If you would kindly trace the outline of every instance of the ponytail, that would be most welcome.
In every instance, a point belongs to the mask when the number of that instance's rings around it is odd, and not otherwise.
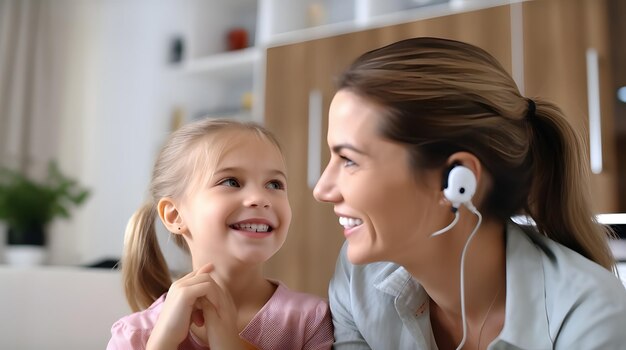
[[[529,115],[531,139],[530,154],[534,167],[529,199],[526,210],[534,220],[540,233],[576,251],[591,260],[610,270],[615,269],[615,261],[608,244],[608,239],[611,235],[611,231],[596,221],[590,207],[589,174],[584,162],[586,154],[582,137],[570,126],[560,109],[554,105],[543,101],[536,101],[536,112]]]
[[[122,272],[126,297],[132,310],[137,311],[147,308],[164,293],[168,290],[172,282],[167,264],[162,254],[156,237],[155,222],[157,215],[155,204],[147,203],[136,211],[129,221],[125,232],[124,249],[122,261]]]

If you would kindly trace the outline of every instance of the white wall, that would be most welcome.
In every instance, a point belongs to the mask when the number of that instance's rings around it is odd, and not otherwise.
[[[152,164],[161,143],[169,131],[170,93],[165,72],[168,42],[172,34],[185,30],[185,10],[174,0],[155,2],[148,0],[89,0],[63,0],[46,3],[44,21],[48,43],[42,53],[48,73],[48,98],[37,110],[33,129],[33,153],[41,160],[56,158],[65,172],[77,178],[92,190],[92,195],[84,206],[74,212],[71,221],[56,220],[50,230],[50,263],[68,265],[91,263],[104,258],[119,258],[122,250],[124,230],[128,219],[145,198]],[[172,246],[165,247],[175,265],[186,264]],[[167,233],[161,232],[163,239]]]

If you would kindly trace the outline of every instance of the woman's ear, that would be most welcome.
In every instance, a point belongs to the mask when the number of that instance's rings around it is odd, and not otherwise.
[[[175,203],[170,197],[166,197],[159,200],[157,207],[158,213],[161,220],[167,229],[169,231],[174,234],[181,234],[187,231],[183,221],[178,209]]]
[[[453,166],[451,165],[461,165],[469,169],[474,175],[477,183],[480,183],[482,172],[482,164],[476,156],[471,153],[467,152],[456,152],[449,156],[447,163],[448,168]]]
[[[483,196],[490,186],[489,176],[483,172],[482,164],[478,158],[474,154],[467,152],[456,152],[449,156],[447,163],[448,169],[451,169],[453,165],[460,165],[470,170],[474,176],[476,181],[476,189],[473,201],[475,205],[481,203],[481,199],[485,197]]]

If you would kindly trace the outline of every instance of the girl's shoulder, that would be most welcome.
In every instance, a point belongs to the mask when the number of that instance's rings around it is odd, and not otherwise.
[[[327,300],[316,295],[291,290],[281,282],[271,281],[278,286],[274,294],[240,334],[244,339],[260,348],[275,349],[306,349],[310,347],[318,349],[330,349],[334,340],[333,335],[332,320]]]
[[[107,350],[130,349],[142,349],[144,348],[155,325],[159,314],[162,308],[165,295],[163,295],[152,304],[148,309],[133,313],[123,317],[114,323],[111,329],[111,337],[107,346]]]
[[[155,326],[158,316],[161,311],[165,297],[164,293],[160,298],[155,301],[149,308],[124,316],[114,323],[111,331],[124,333],[145,331],[150,332]]]
[[[329,308],[327,300],[319,296],[313,294],[291,290],[284,283],[277,281],[273,281],[273,283],[277,284],[277,289],[266,305],[272,308],[279,308],[276,311],[287,313],[309,314],[310,313],[326,313]]]

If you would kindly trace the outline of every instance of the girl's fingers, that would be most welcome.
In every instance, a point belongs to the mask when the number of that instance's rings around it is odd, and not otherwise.
[[[199,307],[194,310],[191,315],[191,320],[196,326],[201,327],[205,324],[205,320],[203,312],[203,308]]]
[[[182,277],[175,281],[175,283],[181,283],[194,277],[195,276],[204,274],[212,272],[214,269],[214,265],[211,263],[207,263],[198,269],[190,272]]]
[[[212,272],[214,269],[214,265],[211,263],[207,263],[196,270],[195,272],[196,276],[197,274],[208,273]]]

